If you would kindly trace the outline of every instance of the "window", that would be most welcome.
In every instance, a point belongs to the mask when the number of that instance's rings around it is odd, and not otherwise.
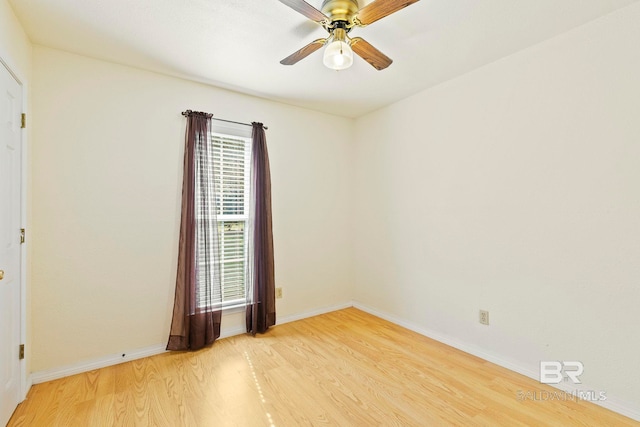
[[[211,138],[212,150],[209,151],[209,162],[215,185],[216,217],[214,221],[218,224],[210,224],[210,230],[218,230],[217,239],[209,239],[210,242],[218,242],[220,249],[220,289],[213,289],[213,301],[221,301],[221,305],[226,308],[245,304],[247,244],[249,201],[249,176],[251,137],[243,136],[239,131],[234,134],[222,133],[212,133]],[[203,264],[212,261],[204,257],[198,259],[198,274],[207,274]],[[212,274],[216,270],[211,268]],[[211,279],[212,284],[217,282]]]

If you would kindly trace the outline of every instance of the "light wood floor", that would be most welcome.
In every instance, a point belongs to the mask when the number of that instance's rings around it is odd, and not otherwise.
[[[636,426],[640,424],[588,402],[518,400],[518,392],[557,392],[532,380],[357,310],[348,309],[275,327],[266,334],[255,338],[243,335],[218,341],[210,348],[194,353],[168,353],[34,386],[11,420],[8,426],[256,426],[283,427],[303,425],[342,426],[435,426],[455,425],[518,426]]]

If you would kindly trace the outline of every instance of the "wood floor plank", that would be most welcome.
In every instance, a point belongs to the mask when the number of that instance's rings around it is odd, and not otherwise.
[[[243,335],[217,341],[212,347],[197,352],[167,353],[33,386],[26,400],[20,404],[9,423],[10,427],[163,426],[218,426],[283,427],[303,425],[324,426],[640,426],[637,422],[593,404],[578,400],[535,401],[518,399],[518,392],[558,392],[548,386],[358,310],[351,308],[274,327],[265,334],[254,337]]]

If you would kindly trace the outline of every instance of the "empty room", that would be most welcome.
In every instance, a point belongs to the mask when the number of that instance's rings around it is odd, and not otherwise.
[[[640,426],[640,1],[636,0],[0,0],[0,342],[0,426],[364,426]]]

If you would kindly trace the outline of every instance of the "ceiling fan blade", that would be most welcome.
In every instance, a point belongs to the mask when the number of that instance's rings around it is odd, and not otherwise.
[[[286,65],[292,65],[307,57],[307,56],[324,46],[327,40],[328,39],[317,39],[284,59],[280,61],[281,64]]]
[[[329,18],[320,11],[303,0],[280,0],[280,2],[286,5],[312,20],[319,23],[330,22]]]
[[[371,65],[378,70],[382,70],[388,67],[393,61],[362,38],[357,37],[352,39],[351,40],[351,47],[354,52],[361,57]]]
[[[357,25],[363,26],[368,25],[376,21],[415,3],[420,0],[376,0],[360,10],[354,19]]]

